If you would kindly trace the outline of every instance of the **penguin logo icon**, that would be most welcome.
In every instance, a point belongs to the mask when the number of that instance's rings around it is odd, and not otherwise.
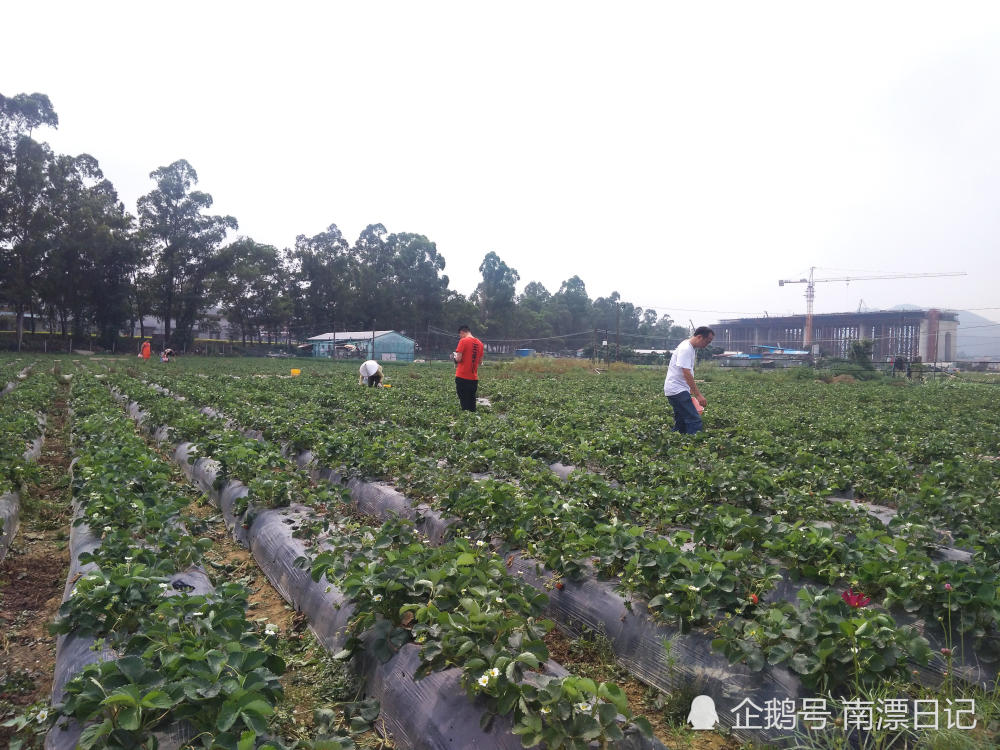
[[[687,722],[691,724],[694,730],[712,730],[718,721],[718,717],[713,699],[709,696],[705,695],[699,695],[694,698],[692,702]]]

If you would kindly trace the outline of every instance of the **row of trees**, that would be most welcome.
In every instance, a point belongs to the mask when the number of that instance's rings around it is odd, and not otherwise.
[[[544,349],[576,348],[591,343],[593,330],[601,329],[634,348],[662,348],[668,340],[684,334],[669,318],[622,301],[617,293],[591,301],[581,278],[573,276],[552,293],[535,281],[516,294],[519,274],[490,251],[480,266],[482,281],[468,298],[450,289],[443,256],[425,235],[388,232],[381,223],[367,226],[352,245],[335,225],[314,236],[298,235],[293,248],[280,249],[239,235],[236,218],[211,214],[212,196],[196,189],[198,177],[192,166],[182,159],[150,173],[155,188],[138,200],[136,216],[129,214],[92,156],[61,156],[33,137],[38,128],[59,126],[57,114],[44,93],[0,98],[0,304],[15,314],[18,347],[27,323],[34,331],[41,320],[51,329],[80,339],[93,330],[102,346],[111,347],[120,334],[147,336],[144,321],[153,316],[163,322],[165,342],[177,348],[191,345],[194,331],[205,319],[224,317],[244,341],[290,341],[333,330],[381,328],[402,330],[432,345],[433,332],[443,330],[450,336],[459,323],[469,323],[486,340],[541,341]]]

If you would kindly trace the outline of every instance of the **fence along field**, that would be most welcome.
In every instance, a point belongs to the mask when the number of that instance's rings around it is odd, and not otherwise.
[[[484,369],[482,393],[493,403],[470,420],[458,416],[449,369],[414,366],[388,369],[390,389],[358,389],[353,369],[308,362],[299,378],[278,377],[288,370],[274,363],[181,361],[165,367],[118,363],[114,378],[152,380],[200,405],[212,405],[239,422],[297,450],[310,448],[322,465],[392,482],[406,493],[460,519],[462,533],[478,541],[497,537],[545,562],[556,574],[549,594],[558,597],[560,582],[591,571],[646,601],[657,618],[683,631],[714,634],[717,652],[757,670],[770,661],[791,668],[816,696],[830,689],[847,695],[912,676],[910,659],[930,658],[922,679],[989,676],[996,639],[997,522],[996,411],[990,409],[991,388],[963,383],[894,386],[882,383],[839,385],[711,373],[707,433],[692,440],[670,435],[659,373],[520,374],[504,367]],[[829,502],[827,496],[849,494],[897,509],[887,528],[861,510]],[[555,460],[583,467],[564,482],[546,468]],[[778,600],[805,581],[813,593],[791,603]],[[898,626],[915,621],[935,646],[934,657],[918,635]],[[969,550],[968,560],[941,560],[941,547]],[[959,681],[946,678],[940,696],[958,697]]]

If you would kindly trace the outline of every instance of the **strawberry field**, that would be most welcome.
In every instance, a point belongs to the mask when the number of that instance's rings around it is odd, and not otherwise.
[[[66,591],[54,627],[61,640],[52,705],[14,720],[26,729],[53,726],[49,746],[120,747],[350,747],[372,721],[400,747],[663,747],[619,685],[568,671],[549,657],[552,631],[604,638],[621,666],[664,695],[710,696],[720,724],[741,742],[825,747],[850,733],[859,742],[989,747],[995,739],[1000,565],[1000,420],[995,385],[971,382],[834,384],[790,374],[724,373],[705,367],[706,431],[696,436],[675,436],[659,370],[549,369],[487,364],[481,372],[479,412],[459,413],[451,367],[386,364],[387,388],[358,387],[356,365],[303,361],[297,378],[282,361],[180,359],[165,365],[117,359],[63,365],[68,385],[43,358],[18,382],[26,362],[0,361],[0,380],[17,383],[0,401],[0,475],[8,494],[30,495],[34,476],[27,450],[57,389],[67,392],[71,411],[73,529]],[[284,737],[272,718],[283,704],[281,638],[248,616],[241,586],[205,575],[206,540],[191,531],[184,497],[170,476],[178,470],[217,505],[231,532],[289,604],[306,616],[319,644],[354,668],[366,700],[307,740]],[[891,729],[833,720],[853,700],[880,707],[890,700],[942,706],[940,726]],[[829,724],[800,712],[820,699],[829,705]],[[747,724],[748,703],[761,709],[759,725]]]

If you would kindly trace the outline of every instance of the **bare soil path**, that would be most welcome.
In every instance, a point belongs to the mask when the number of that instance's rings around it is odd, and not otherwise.
[[[0,566],[0,723],[23,712],[26,706],[49,700],[52,681],[56,638],[47,631],[60,605],[68,567],[68,536],[71,517],[69,471],[71,458],[69,446],[68,386],[62,385],[48,412],[45,442],[38,462],[41,473],[41,483],[25,487],[22,492],[21,525],[8,556]],[[13,733],[13,729],[0,727],[0,747],[6,747]]]

